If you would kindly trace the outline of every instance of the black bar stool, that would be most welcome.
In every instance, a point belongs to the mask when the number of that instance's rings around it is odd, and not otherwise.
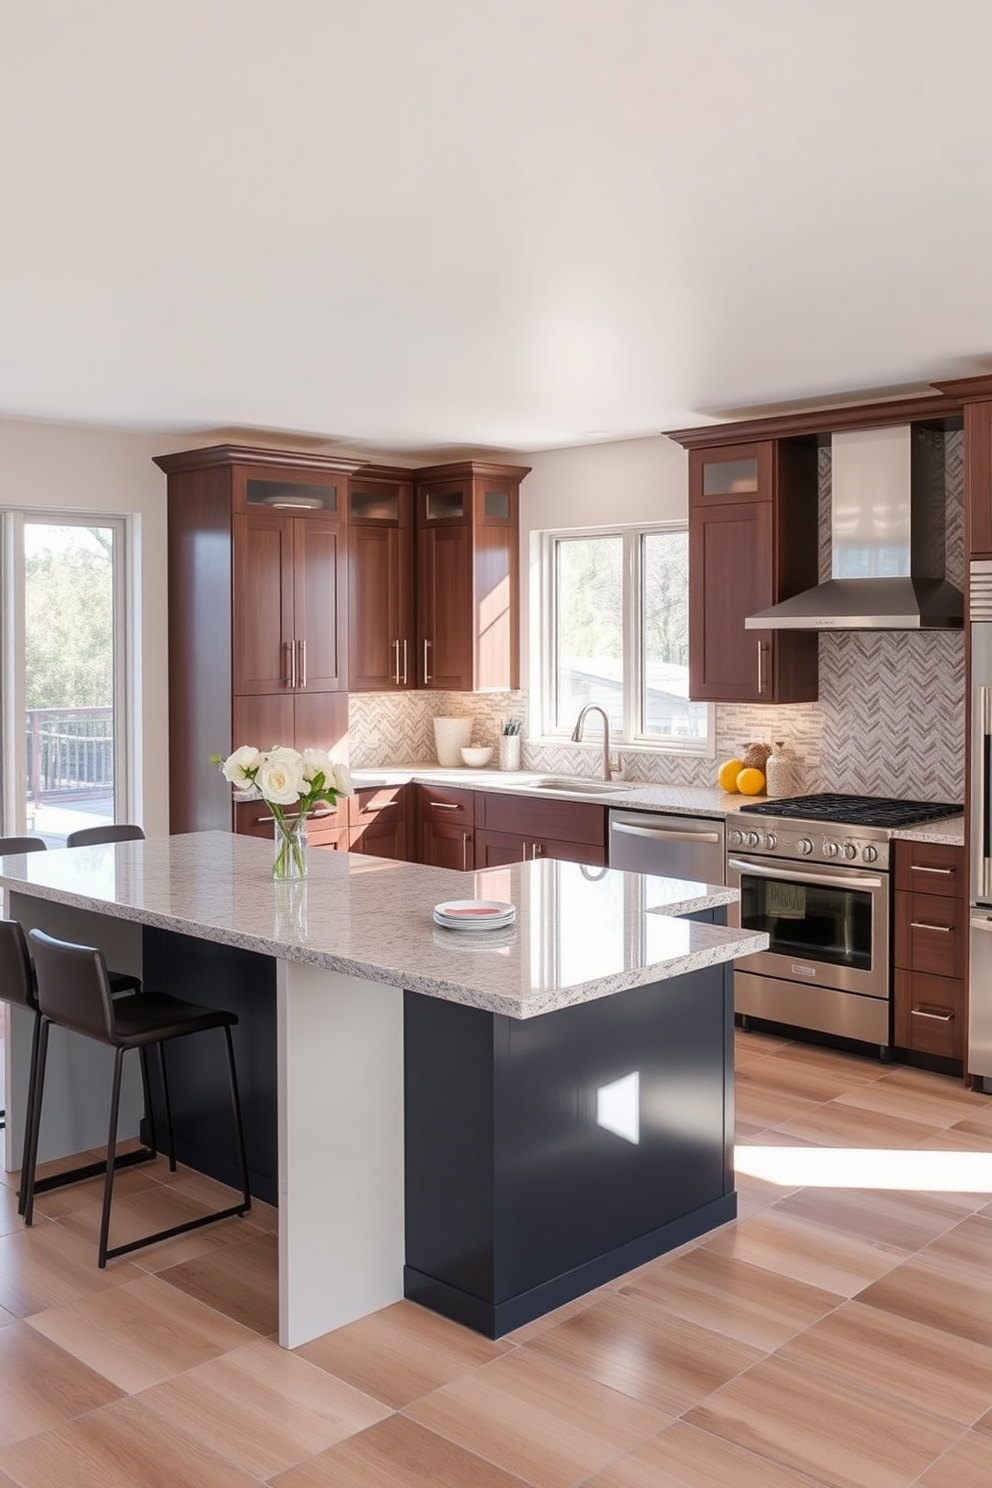
[[[0,1000],[31,1013],[33,1017],[20,1188],[18,1198],[18,1214],[24,1214],[26,1195],[26,1167],[29,1151],[29,1140],[36,1097],[38,1053],[41,1028],[41,1012],[38,1000],[35,971],[24,932],[19,922],[0,918]],[[142,1050],[142,1073],[147,1122],[152,1142],[116,1157],[116,1168],[129,1167],[157,1156],[154,1122],[148,1089],[147,1054]],[[70,1168],[34,1181],[34,1192],[40,1193],[105,1173],[105,1162],[99,1161]],[[140,990],[140,979],[121,974],[110,976],[111,989],[115,992],[118,982]]]
[[[31,852],[47,849],[47,845],[43,838],[31,836],[20,836],[16,837],[0,837],[0,855]],[[129,991],[141,991],[141,979],[135,974],[111,971],[109,975],[112,991],[116,994]],[[79,829],[84,832],[122,831],[128,835],[128,839],[133,840],[137,837],[144,838],[144,834],[140,827],[123,826],[119,827],[98,827],[90,829]],[[0,1123],[4,1113],[0,1112]],[[70,838],[78,834],[69,834]],[[67,845],[71,845],[67,837]]]
[[[127,823],[115,823],[77,829],[67,834],[65,847],[72,847],[137,840],[144,840],[145,834],[140,826]]]
[[[42,838],[31,836],[0,837],[0,856],[11,854],[21,854],[41,850],[45,850],[47,845]],[[0,1131],[6,1126],[6,1109],[2,1108],[0,1112]],[[11,971],[12,984],[17,982],[17,970],[15,966]],[[10,1001],[0,991],[0,1000]],[[0,986],[2,986],[2,972],[0,972]]]
[[[46,849],[47,845],[43,838],[29,836],[16,836],[0,837],[0,855],[25,853]]]
[[[104,958],[98,949],[57,940],[36,929],[28,935],[34,960],[38,1002],[41,1014],[35,1090],[24,1168],[25,1224],[32,1223],[34,1194],[38,1187],[35,1176],[49,1032],[53,1024],[115,1048],[98,1264],[103,1269],[107,1260],[217,1220],[247,1213],[251,1207],[247,1161],[231,1029],[239,1019],[231,1012],[190,1003],[165,993],[148,991],[116,998],[112,994]],[[161,1070],[165,1073],[165,1042],[213,1029],[224,1029],[229,1082],[242,1184],[241,1202],[116,1247],[108,1246],[123,1057],[130,1048],[143,1052],[153,1045],[158,1047]],[[176,1170],[166,1084],[166,1117],[169,1130],[169,1169]]]

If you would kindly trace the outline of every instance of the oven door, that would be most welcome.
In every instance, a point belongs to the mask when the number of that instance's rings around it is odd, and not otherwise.
[[[728,921],[733,925],[769,933],[769,950],[736,961],[740,969],[801,984],[814,985],[884,999],[889,997],[889,875],[856,868],[784,862],[746,855],[728,856],[727,885],[739,889],[741,899],[728,907]]]

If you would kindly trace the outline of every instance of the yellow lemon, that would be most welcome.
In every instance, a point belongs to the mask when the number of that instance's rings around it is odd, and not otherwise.
[[[738,789],[737,778],[743,768],[743,761],[735,758],[722,763],[718,771],[718,783],[721,788],[730,793],[736,793]]]
[[[765,785],[765,777],[761,770],[749,767],[741,770],[737,777],[736,784],[738,792],[748,795],[755,795],[763,792]]]

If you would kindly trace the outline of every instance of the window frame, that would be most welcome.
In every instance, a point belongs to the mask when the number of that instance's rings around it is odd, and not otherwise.
[[[541,569],[540,714],[535,742],[558,744],[570,741],[571,727],[554,724],[558,686],[558,618],[557,545],[561,541],[619,537],[622,541],[621,579],[622,587],[622,730],[612,732],[611,742],[618,748],[631,751],[709,758],[715,757],[715,705],[700,701],[695,705],[705,710],[706,731],[703,737],[660,736],[643,732],[643,590],[642,539],[646,536],[688,532],[687,520],[549,530],[541,534]]]
[[[114,656],[113,689],[114,758],[114,821],[133,820],[132,797],[134,730],[131,715],[131,641],[128,622],[132,527],[127,513],[29,507],[0,507],[0,549],[2,553],[3,584],[0,593],[0,634],[2,638],[2,676],[0,680],[0,729],[5,767],[0,785],[0,817],[5,835],[17,835],[26,832],[27,764],[24,730],[25,698],[25,527],[37,525],[112,528],[114,535],[112,589]]]

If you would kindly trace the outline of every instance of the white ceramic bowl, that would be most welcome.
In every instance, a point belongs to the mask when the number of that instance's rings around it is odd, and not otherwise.
[[[465,766],[472,768],[481,768],[488,764],[493,756],[494,751],[492,747],[462,747],[460,751],[462,761]]]

